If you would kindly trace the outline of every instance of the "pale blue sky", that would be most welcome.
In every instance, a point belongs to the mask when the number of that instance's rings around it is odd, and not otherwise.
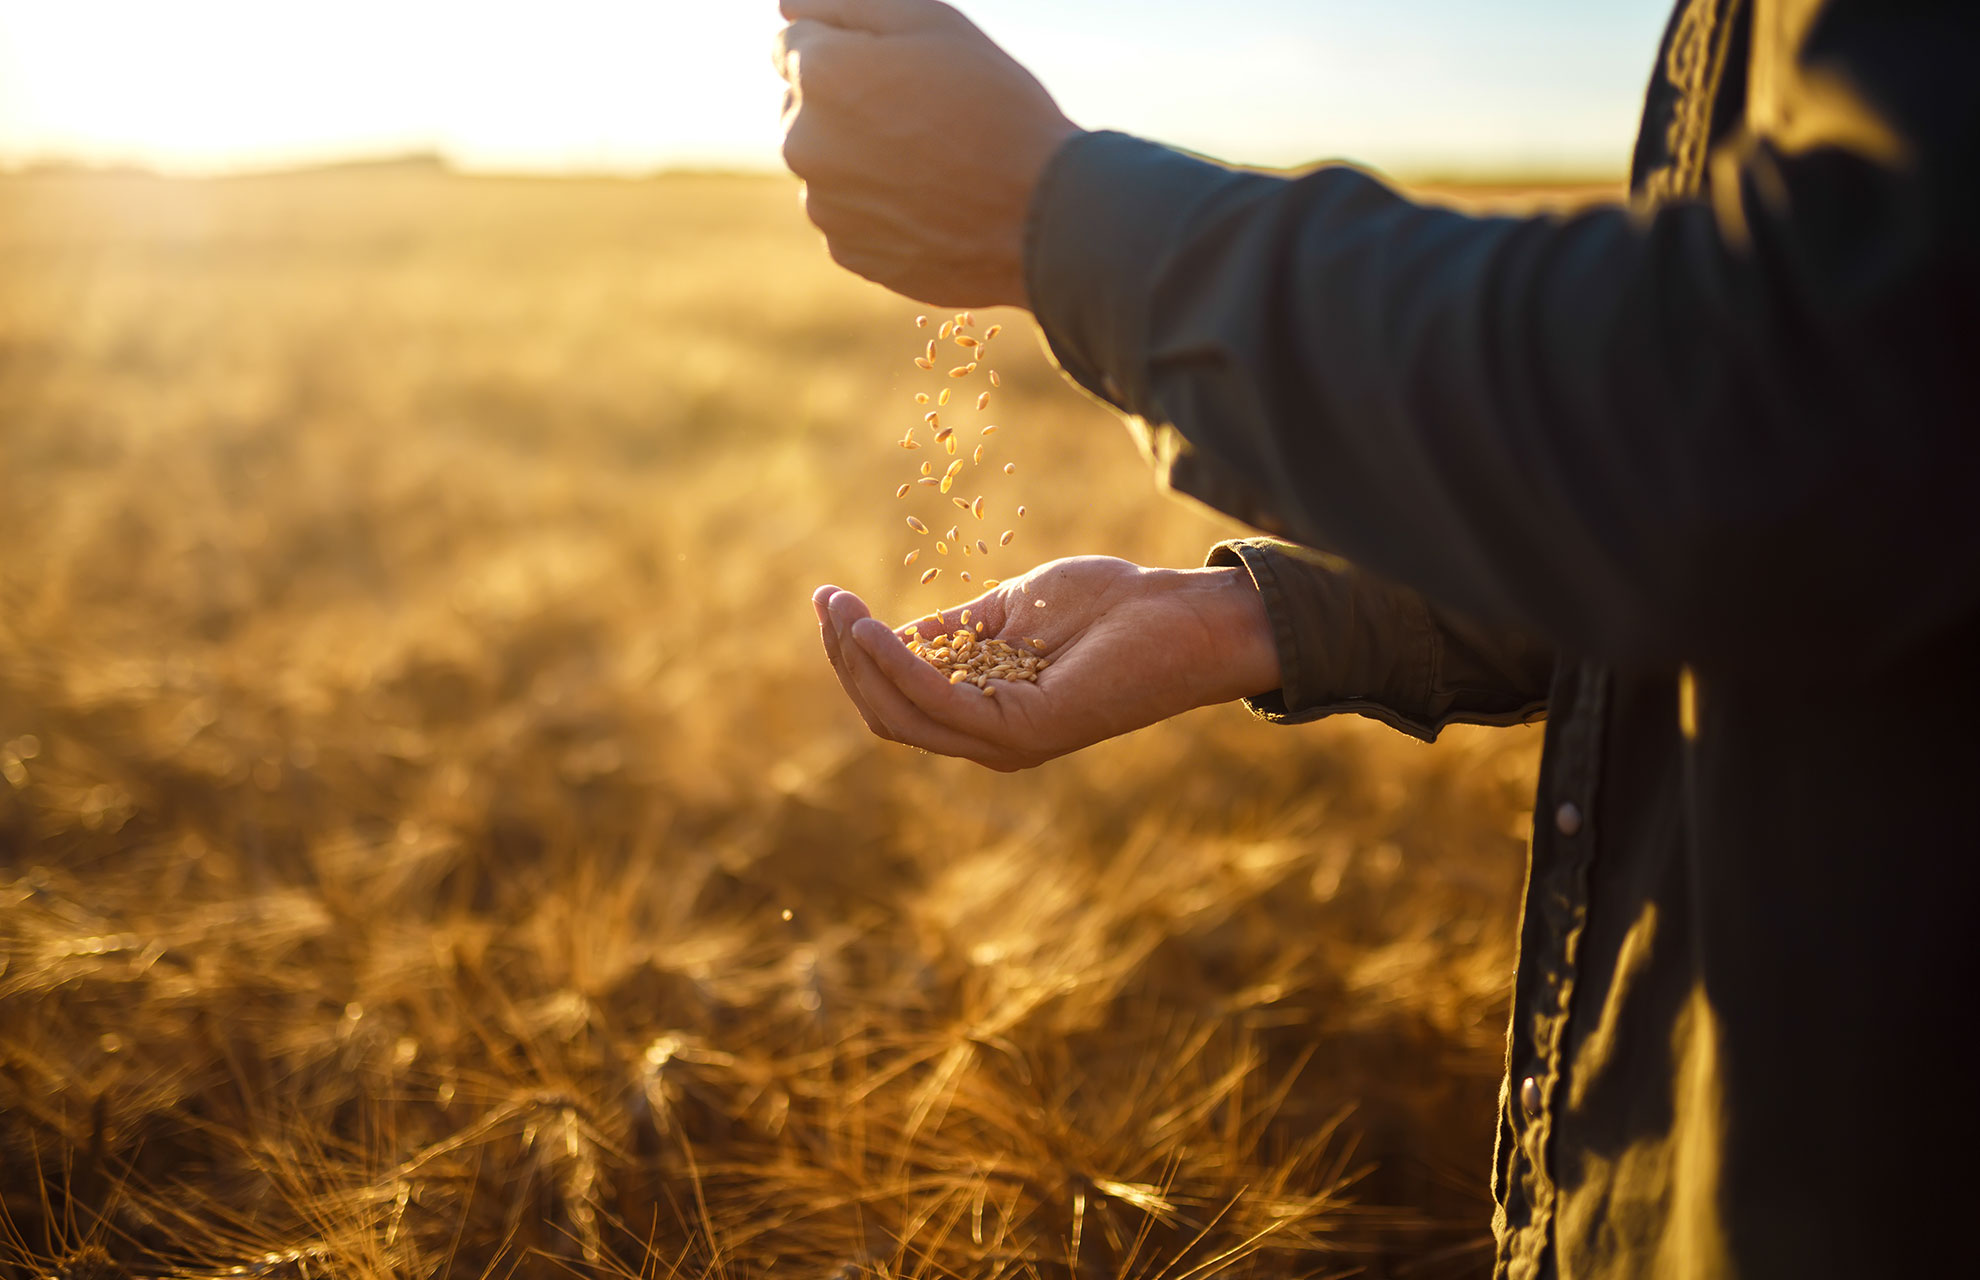
[[[434,146],[473,168],[642,170],[679,164],[766,167],[776,164],[778,83],[768,68],[768,42],[778,23],[772,0],[172,0],[0,0],[0,163],[57,155],[202,172]],[[1080,124],[1132,130],[1226,158],[1265,165],[1344,157],[1402,172],[1580,171],[1622,172],[1668,0],[1386,0],[1383,4],[1334,0],[1003,0],[959,5],[1036,71]]]

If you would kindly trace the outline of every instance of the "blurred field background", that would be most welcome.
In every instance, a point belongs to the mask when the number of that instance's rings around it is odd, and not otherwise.
[[[893,447],[913,408],[916,308],[834,269],[782,179],[700,175],[633,181],[475,179],[410,165],[209,181],[50,174],[0,179],[0,1201],[0,1275],[1063,1277],[1470,1275],[1487,1271],[1490,1145],[1538,729],[1451,732],[1433,748],[1358,721],[1279,729],[1221,707],[1010,777],[867,738],[819,653],[808,593],[822,581],[858,589],[892,618],[959,595],[915,586],[892,492],[920,457]],[[1236,527],[1158,492],[1121,427],[1057,379],[1023,317],[1002,314],[1000,450],[1032,515],[983,574],[1086,551],[1187,566]]]

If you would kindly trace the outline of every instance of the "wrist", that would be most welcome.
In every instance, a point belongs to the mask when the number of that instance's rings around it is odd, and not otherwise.
[[[1206,703],[1221,703],[1268,693],[1283,686],[1278,648],[1272,622],[1261,595],[1249,572],[1241,566],[1181,570],[1201,597],[1198,613],[1204,624]]]

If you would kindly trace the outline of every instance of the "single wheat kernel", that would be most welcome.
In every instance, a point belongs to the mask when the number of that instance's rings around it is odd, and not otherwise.
[[[949,682],[952,686],[960,683],[969,676],[967,669],[958,669],[951,672],[949,678]]]
[[[954,428],[945,426],[938,429],[935,433],[934,438],[937,443],[946,443],[954,433]]]
[[[931,475],[925,475],[917,478],[915,483],[919,485],[932,486],[940,484],[938,479]]]
[[[1009,475],[1014,474],[1016,469],[1014,463],[1006,463],[1003,468],[1004,474]]]
[[[976,407],[978,411],[982,411],[987,408],[990,400],[990,393],[986,391],[980,394],[977,401]]]
[[[966,583],[971,582],[971,574],[967,571],[959,571],[960,573],[961,580]]]
[[[927,342],[923,355],[928,359],[933,361],[935,357],[937,348],[937,342],[932,339]]]
[[[958,443],[952,435],[943,442],[946,452],[952,456],[956,454],[958,450]]]
[[[958,316],[958,323],[963,326],[968,327],[973,327],[974,323],[973,312],[965,311]]]
[[[924,357],[917,357],[914,361],[915,365],[924,370],[932,370],[934,367],[934,363],[931,359]]]
[[[974,373],[978,367],[977,363],[972,362],[965,366],[964,371],[965,375]]]
[[[1047,607],[1047,602],[1042,598],[1040,599],[1036,599],[1033,603],[1035,608],[1043,608]]]
[[[917,315],[915,322],[917,328],[925,328],[929,322],[929,317],[925,315]]]
[[[903,566],[909,566],[915,563],[918,559],[921,551],[917,548],[908,552],[903,561]]]
[[[975,447],[972,456],[972,460],[974,464],[979,465],[983,462],[984,445],[980,444]]]
[[[994,434],[999,431],[999,426],[992,424],[981,428],[980,434],[986,436]]]
[[[914,399],[916,405],[924,405],[929,403],[929,396],[925,393],[916,393]]]
[[[1042,651],[1046,648],[1045,642],[1041,639],[1035,638],[1031,638],[1028,642],[1037,650]]]
[[[918,449],[922,446],[910,435],[902,438],[898,443],[901,448],[908,450]]]
[[[1014,538],[1015,535],[1014,530],[1006,530],[1000,535],[999,546],[1008,546]]]
[[[983,634],[986,625],[980,621],[975,624],[975,632],[979,635]]]
[[[913,516],[910,516],[905,518],[907,525],[917,534],[927,534],[929,531],[927,526],[919,519]]]
[[[986,341],[995,339],[1001,331],[1002,327],[1001,324],[992,324],[987,330],[984,336]]]
[[[940,493],[947,494],[953,486],[954,481],[954,477],[946,475],[941,477],[938,483]]]
[[[951,541],[957,540],[959,530],[957,526],[952,526],[944,536]]]
[[[1000,379],[997,371],[993,369],[989,371],[989,382],[992,388],[1001,387]]]
[[[961,625],[965,627],[969,625],[971,618],[971,610],[965,609],[961,611],[959,620]]]
[[[1019,505],[1016,510],[1017,516],[1021,518],[1026,516],[1027,512],[1027,508],[1023,505]]]
[[[973,370],[973,366],[964,365],[952,368],[949,372],[949,377],[959,379],[968,376]]]
[[[946,474],[953,477],[961,471],[965,464],[959,459],[949,464]]]
[[[906,497],[913,486],[908,483],[903,483],[898,488],[896,492],[897,499]]]
[[[939,425],[939,412],[932,410],[924,415],[924,423],[931,426],[935,426]]]
[[[965,334],[958,334],[955,339],[955,342],[962,347],[973,350],[980,346],[979,341],[975,338]]]
[[[953,497],[952,501],[957,507],[966,511],[970,509],[970,504],[969,500],[959,497]]]
[[[947,341],[953,332],[955,327],[953,321],[944,321],[940,327],[938,334],[938,340]]]
[[[971,509],[975,517],[980,520],[984,518],[985,505],[983,496],[978,495],[972,504]]]
[[[983,585],[988,589],[996,588],[1001,585],[1001,580],[995,579],[990,579],[985,581]]]
[[[924,461],[920,466],[920,475],[925,477],[933,474],[932,462],[928,461]]]
[[[966,542],[959,543],[963,556],[969,556],[972,552],[972,547]]]
[[[938,540],[935,544],[935,549],[939,555],[948,555],[948,548],[946,543]]]
[[[979,538],[975,543],[978,553],[988,556],[989,549],[985,541]]]
[[[949,403],[952,396],[952,389],[945,387],[940,391],[937,402],[939,406],[945,406]]]
[[[920,582],[925,585],[933,581],[940,573],[939,567],[929,568],[921,577]]]

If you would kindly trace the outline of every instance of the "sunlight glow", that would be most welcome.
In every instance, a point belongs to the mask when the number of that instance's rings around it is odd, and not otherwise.
[[[448,0],[179,0],[0,0],[0,165],[50,158],[142,164],[171,171],[247,168],[432,149],[469,168],[640,172],[666,166],[776,167],[781,86],[769,66],[769,41],[780,24],[774,0],[565,0],[561,3]],[[1593,8],[1558,0],[1397,0],[1380,7],[1337,0],[1232,0],[1214,9],[1180,0],[965,0],[960,6],[1037,72],[1081,124],[1132,130],[1231,159],[1280,165],[1333,156],[1408,169],[1622,169],[1665,0],[1621,0]]]

